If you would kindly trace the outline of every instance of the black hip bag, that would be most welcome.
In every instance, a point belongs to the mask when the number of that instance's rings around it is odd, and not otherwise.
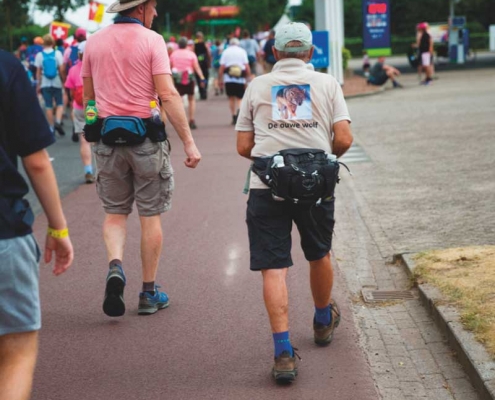
[[[289,201],[295,204],[312,204],[333,199],[336,185],[339,181],[339,163],[334,155],[330,155],[321,149],[299,148],[282,150],[270,157],[255,157],[251,170],[269,187],[275,200]]]

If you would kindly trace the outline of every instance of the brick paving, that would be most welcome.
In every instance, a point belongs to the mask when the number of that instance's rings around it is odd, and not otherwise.
[[[461,127],[455,128],[452,123],[441,119],[435,113],[435,108],[443,108],[435,93],[430,93],[437,101],[432,103],[428,116],[417,123],[417,110],[405,113],[403,109],[404,99],[414,106],[417,87],[414,75],[404,78],[411,91],[393,91],[368,99],[356,99],[349,103],[351,115],[357,123],[352,124],[355,139],[371,157],[372,162],[349,165],[355,176],[351,178],[344,170],[341,174],[342,180],[337,189],[336,225],[333,249],[339,270],[343,273],[354,300],[353,308],[360,334],[361,345],[366,354],[379,393],[384,400],[421,399],[444,400],[470,400],[479,398],[464,371],[431,318],[418,300],[396,301],[380,305],[364,303],[360,295],[362,288],[385,290],[404,290],[412,287],[403,267],[392,263],[392,255],[412,248],[417,251],[435,246],[448,246],[460,242],[475,242],[481,238],[470,235],[471,231],[482,229],[470,216],[456,213],[457,219],[451,219],[446,215],[454,207],[461,207],[450,195],[451,190],[426,192],[420,180],[427,180],[434,188],[447,182],[444,173],[452,159],[430,145],[432,154],[424,146],[421,153],[411,152],[411,145],[401,144],[401,140],[413,140],[409,131],[415,134],[414,151],[421,138],[443,137],[443,131],[424,130],[423,126],[430,124],[438,126],[443,122],[449,130],[450,141],[458,141],[465,132]],[[408,158],[419,157],[423,159],[433,156],[436,162],[434,170],[422,170]],[[490,189],[482,186],[483,177],[471,171],[469,184],[483,191]],[[466,230],[461,241],[458,229],[450,232],[443,226],[464,224]],[[459,119],[472,108],[478,106],[474,103],[461,112],[458,107]],[[421,210],[424,214],[419,216],[418,204],[410,201],[423,198]],[[444,86],[437,95],[454,90],[449,84]],[[453,74],[434,83],[439,86],[444,80],[456,80]],[[488,162],[483,151],[475,163]],[[487,73],[483,72],[478,80],[471,81],[471,85],[482,85],[481,78]],[[488,122],[486,115],[478,122],[482,128]],[[442,237],[433,235],[440,229],[445,233]],[[436,223],[428,225],[426,221],[432,218]],[[483,217],[494,218],[488,211]]]
[[[388,290],[402,290],[410,288],[410,282],[402,266],[393,264],[387,254],[382,255],[376,241],[381,239],[381,248],[393,248],[372,223],[373,219],[366,207],[365,200],[353,191],[351,179],[344,175],[338,190],[337,211],[338,219],[333,246],[339,269],[343,272],[355,301],[353,308],[360,334],[361,345],[366,354],[376,385],[383,400],[409,400],[418,399],[447,400],[464,400],[479,399],[477,394],[457,360],[432,320],[418,300],[396,301],[381,305],[363,303],[359,296],[361,288],[366,287]]]

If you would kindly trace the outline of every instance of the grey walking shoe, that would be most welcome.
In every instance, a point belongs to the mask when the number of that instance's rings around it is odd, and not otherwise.
[[[314,335],[314,340],[317,345],[324,346],[329,345],[333,339],[334,333],[335,328],[339,326],[341,316],[340,311],[338,307],[336,302],[332,300],[330,304],[330,310],[332,318],[330,324],[326,326],[315,322],[315,320],[313,321]]]
[[[289,351],[284,351],[277,357],[275,357],[275,361],[274,365],[272,369],[272,374],[276,382],[281,384],[285,384],[290,383],[294,381],[297,375],[296,356],[300,359],[299,355],[294,351],[298,349],[293,348],[294,355],[290,355]]]

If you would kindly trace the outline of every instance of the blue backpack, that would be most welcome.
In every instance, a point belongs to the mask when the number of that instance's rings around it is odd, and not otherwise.
[[[68,62],[67,63],[67,71],[79,61],[78,55],[79,55],[78,47],[76,44],[75,46],[71,46],[71,50]]]
[[[58,73],[58,68],[57,61],[55,55],[55,51],[49,53],[42,52],[43,57],[43,61],[42,65],[43,69],[43,74],[46,78],[51,79],[53,79],[57,77]]]

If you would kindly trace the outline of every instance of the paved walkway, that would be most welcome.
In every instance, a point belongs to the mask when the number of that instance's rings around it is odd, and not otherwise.
[[[418,250],[432,245],[457,243],[459,227],[489,236],[491,227],[459,212],[467,208],[452,202],[458,186],[447,185],[448,171],[460,171],[472,194],[476,194],[475,207],[491,218],[487,203],[480,201],[490,186],[484,177],[494,160],[488,157],[489,117],[490,89],[483,85],[491,80],[487,71],[474,74],[458,88],[459,73],[446,74],[430,88],[418,87],[415,75],[404,76],[405,90],[387,90],[380,95],[349,100],[356,142],[366,156],[363,161],[349,164],[355,176],[342,175],[342,183],[338,186],[337,217],[334,253],[337,263],[336,296],[345,316],[332,345],[326,349],[315,348],[311,340],[312,305],[306,264],[296,245],[293,253],[295,264],[289,275],[292,337],[303,358],[297,383],[289,387],[275,387],[270,378],[272,346],[266,313],[263,307],[260,275],[248,271],[248,244],[244,219],[246,197],[241,193],[248,162],[235,154],[235,136],[225,98],[215,97],[199,104],[195,136],[204,158],[196,171],[184,168],[181,144],[172,132],[173,159],[177,184],[172,210],[164,217],[165,246],[157,280],[171,296],[172,307],[150,317],[137,317],[137,294],[140,289],[138,218],[131,214],[125,265],[129,283],[126,290],[127,316],[110,320],[100,311],[107,265],[101,234],[102,211],[93,186],[82,186],[63,199],[77,258],[69,273],[55,279],[47,267],[40,270],[44,324],[33,399],[143,399],[151,397],[174,399],[278,399],[430,399],[469,400],[478,398],[449,348],[418,300],[374,306],[361,302],[361,288],[394,289],[410,288],[403,269],[391,263],[392,255],[403,250]],[[465,131],[476,127],[481,139],[466,146]],[[43,216],[36,220],[36,236],[41,240],[45,225]],[[471,160],[478,169],[452,167],[460,160]],[[439,223],[457,228],[443,231],[443,241],[436,234]],[[422,183],[427,177],[430,187],[442,187],[441,192],[428,192]],[[435,217],[435,226],[416,223]],[[455,221],[448,217],[457,209]],[[471,113],[476,119],[463,118]],[[54,146],[68,146],[61,141]]]
[[[141,286],[137,214],[131,214],[124,264],[128,281],[125,295],[128,311],[123,318],[113,319],[106,317],[101,310],[107,265],[101,234],[102,211],[93,186],[82,186],[65,198],[63,203],[75,247],[76,259],[70,271],[58,278],[52,277],[48,268],[41,269],[41,294],[43,305],[43,324],[39,361],[34,384],[33,400],[132,399],[275,399],[379,399],[364,353],[361,349],[347,290],[341,274],[337,274],[335,295],[345,317],[330,348],[317,348],[312,341],[313,306],[309,289],[308,269],[300,251],[294,251],[295,266],[290,272],[291,336],[302,357],[298,381],[290,387],[275,387],[270,375],[273,358],[273,345],[262,297],[260,274],[250,272],[247,233],[244,220],[246,196],[242,193],[248,162],[237,155],[235,148],[236,137],[232,128],[226,98],[213,98],[207,102],[201,102],[198,107],[196,139],[204,158],[197,171],[184,168],[182,148],[176,136],[172,133],[172,158],[176,174],[176,188],[172,209],[164,218],[164,252],[158,274],[158,282],[170,295],[171,307],[147,318],[137,315],[138,292]],[[36,220],[36,236],[41,240],[45,226],[44,217]]]

